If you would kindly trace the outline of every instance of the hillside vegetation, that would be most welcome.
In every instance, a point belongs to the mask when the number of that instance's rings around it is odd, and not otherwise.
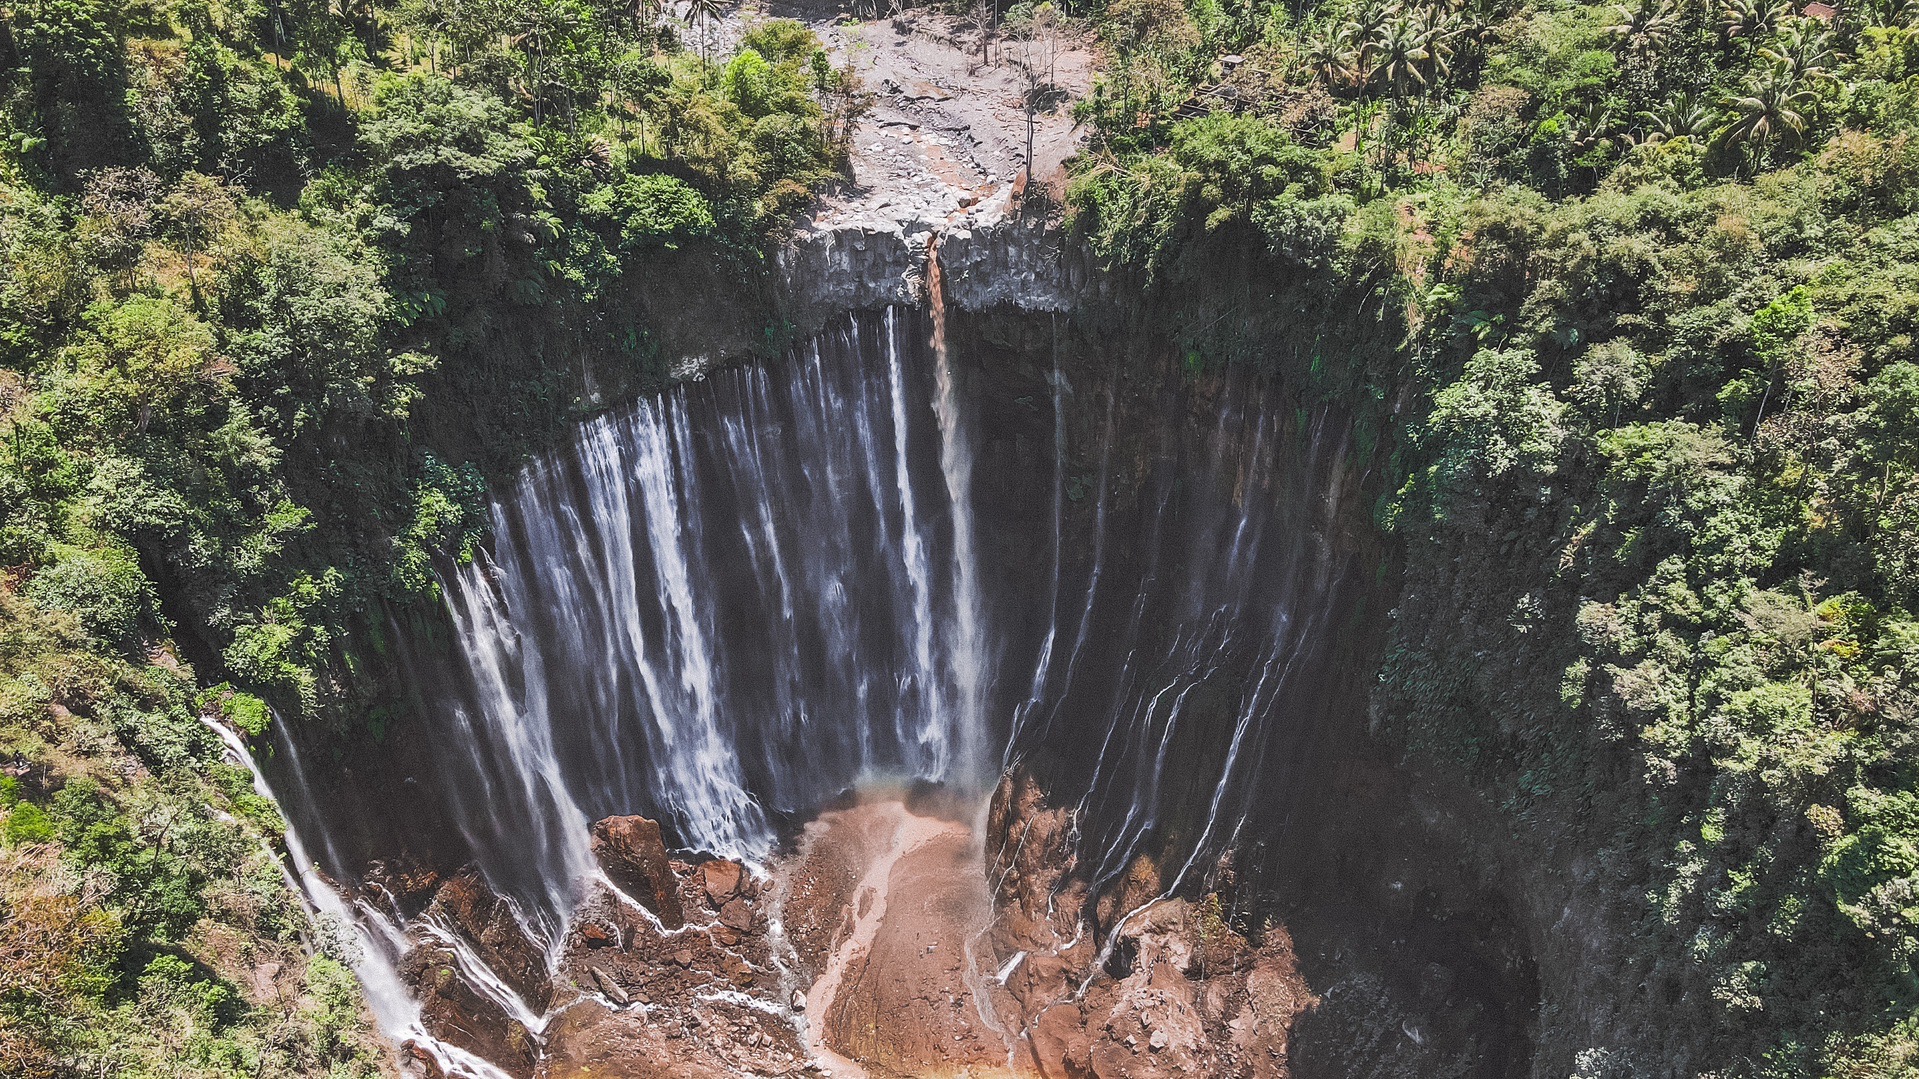
[[[399,700],[383,676],[389,631],[434,610],[433,558],[461,556],[479,536],[485,471],[506,466],[585,406],[577,374],[588,362],[637,388],[667,377],[637,292],[677,252],[755,273],[769,233],[841,164],[845,131],[863,98],[799,24],[760,20],[722,51],[714,3],[683,12],[572,0],[379,4],[23,0],[0,9],[0,567],[0,1034],[0,1073],[11,1076],[361,1075],[380,1069],[340,942],[323,934],[308,960],[305,919],[263,846],[281,826],[202,720],[261,733],[272,714],[381,739]],[[420,429],[435,423],[456,461],[429,453]]]
[[[1092,135],[1068,194],[1075,229],[1118,270],[1158,297],[1216,293],[1219,250],[1247,251],[1282,287],[1179,334],[1195,366],[1248,356],[1295,366],[1397,455],[1377,520],[1403,542],[1405,585],[1375,703],[1376,728],[1416,770],[1468,781],[1510,829],[1506,842],[1607,921],[1612,996],[1598,1010],[1540,1014],[1549,1067],[1575,1075],[1886,1076],[1919,1073],[1919,706],[1912,683],[1919,660],[1919,10],[1737,0],[1597,4],[1115,0],[979,16],[1011,33],[1053,34],[1062,15],[1099,33],[1108,72],[1079,110]],[[364,1074],[380,1069],[336,940],[314,940],[262,844],[279,826],[202,721],[261,731],[274,715],[379,740],[399,705],[383,678],[390,635],[432,609],[435,563],[479,542],[486,480],[592,404],[583,367],[641,389],[668,378],[643,287],[694,257],[750,277],[789,215],[840,168],[862,91],[797,23],[750,20],[743,39],[720,42],[714,0],[676,7],[555,0],[341,2],[20,0],[0,12],[0,782],[0,962],[0,1072],[18,1076]],[[1397,348],[1341,353],[1357,320]],[[1273,324],[1304,344],[1281,355],[1258,342]]]
[[[1637,0],[1624,4],[1345,1],[1268,8],[1205,0],[1115,0],[1094,16],[1112,66],[1082,114],[1098,127],[1071,194],[1079,229],[1106,255],[1164,293],[1205,283],[1220,246],[1254,247],[1277,278],[1302,282],[1188,335],[1194,361],[1260,351],[1229,330],[1305,319],[1310,378],[1397,434],[1396,478],[1378,519],[1403,541],[1406,581],[1375,703],[1375,726],[1421,771],[1467,781],[1495,807],[1539,886],[1606,915],[1609,1002],[1550,1002],[1537,1021],[1548,1070],[1584,1075],[1889,1076],[1919,1072],[1919,620],[1919,46],[1918,9],[1897,3],[1793,7],[1770,0]],[[1340,354],[1341,318],[1384,322],[1404,337],[1392,356]],[[1588,932],[1577,920],[1543,935]]]

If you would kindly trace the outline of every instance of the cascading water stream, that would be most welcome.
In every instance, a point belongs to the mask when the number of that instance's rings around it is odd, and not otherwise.
[[[988,651],[977,584],[964,417],[950,362],[928,354],[925,322],[890,311],[877,324],[857,322],[802,349],[785,368],[741,367],[583,423],[569,451],[531,466],[494,504],[492,549],[443,579],[456,641],[450,671],[430,680],[453,690],[434,704],[449,729],[433,758],[467,851],[494,887],[520,904],[538,938],[556,947],[583,884],[596,872],[587,826],[601,816],[637,812],[660,819],[678,846],[756,862],[772,850],[778,827],[868,777],[924,780],[983,789]]]
[[[1332,544],[1346,444],[1339,416],[1303,409],[1254,372],[1114,371],[1073,379],[1056,351],[1020,414],[1039,413],[1030,441],[1049,450],[1044,479],[1026,484],[1014,439],[975,427],[985,377],[950,340],[936,250],[927,275],[933,309],[855,318],[772,364],[736,367],[583,422],[568,447],[533,464],[496,495],[489,550],[443,576],[452,647],[411,652],[432,748],[399,792],[423,813],[385,812],[381,792],[315,791],[287,745],[298,816],[335,879],[354,880],[372,858],[407,850],[445,867],[471,863],[556,961],[576,904],[600,875],[588,827],[601,817],[637,813],[660,820],[670,845],[757,862],[829,800],[868,780],[927,781],[983,793],[995,760],[1044,771],[1051,796],[1074,807],[1081,871],[1101,886],[1149,854],[1168,893],[1210,878],[1220,856],[1265,834],[1338,674],[1323,661],[1330,627],[1354,593],[1352,568]],[[362,972],[377,996],[409,939],[385,912],[362,912],[356,922],[384,962]],[[461,957],[457,926],[437,923],[413,928]],[[396,1006],[388,1027],[417,1039],[418,1016]],[[524,1003],[497,997],[506,1015],[531,1016]],[[482,970],[469,978],[512,993]]]
[[[933,401],[941,435],[940,464],[952,513],[955,641],[951,652],[952,674],[959,720],[955,728],[961,737],[954,778],[967,788],[980,785],[984,751],[977,738],[984,728],[988,656],[984,640],[984,610],[977,579],[978,569],[972,509],[972,462],[955,370],[947,339],[947,312],[937,234],[929,238],[926,277],[935,363],[936,396]]]
[[[411,1044],[429,1056],[445,1076],[467,1079],[512,1079],[509,1075],[478,1056],[433,1036],[423,1025],[420,1006],[400,976],[395,963],[395,942],[404,938],[400,930],[377,911],[351,905],[321,873],[243,738],[229,727],[209,720],[206,724],[218,735],[234,762],[249,772],[255,792],[268,801],[288,824],[284,834],[287,861],[275,859],[302,902],[317,938],[340,937],[378,1026],[397,1044]],[[276,739],[283,752],[296,753],[276,717]]]

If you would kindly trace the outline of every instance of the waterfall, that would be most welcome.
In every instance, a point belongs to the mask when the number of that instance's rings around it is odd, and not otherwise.
[[[370,1010],[382,1032],[397,1044],[412,1044],[430,1056],[443,1075],[465,1079],[512,1079],[507,1074],[481,1058],[430,1034],[423,1025],[420,1006],[400,977],[396,965],[396,943],[403,941],[403,933],[383,913],[362,905],[351,905],[320,871],[242,736],[222,723],[204,721],[222,741],[233,761],[250,774],[254,791],[269,802],[287,825],[284,835],[287,859],[274,858],[292,891],[300,898],[317,939],[338,941],[362,987]],[[276,716],[273,725],[278,746],[285,753],[297,753]]]
[[[983,635],[984,612],[978,585],[972,509],[972,462],[946,327],[947,311],[937,236],[929,238],[926,276],[935,363],[936,396],[933,402],[940,432],[940,464],[953,517],[955,610],[952,680],[957,694],[957,776],[975,785],[980,778],[988,658]]]
[[[444,577],[447,607],[456,631],[456,692],[437,704],[450,733],[434,757],[468,848],[494,886],[524,906],[539,937],[554,943],[594,866],[587,833],[591,820],[620,812],[656,816],[679,846],[754,861],[771,851],[779,820],[802,814],[867,777],[978,783],[987,673],[967,481],[966,434],[949,361],[930,347],[924,320],[889,311],[878,323],[856,322],[799,350],[782,367],[738,367],[582,424],[569,450],[531,466],[493,504],[491,551]]]
[[[569,441],[496,490],[487,551],[442,574],[450,647],[407,649],[424,712],[408,743],[430,748],[375,790],[341,780],[316,793],[290,741],[280,762],[328,873],[351,881],[376,857],[401,851],[447,867],[471,862],[555,959],[576,905],[599,874],[588,831],[597,818],[634,812],[660,820],[671,846],[756,861],[770,856],[788,827],[864,781],[929,781],[983,794],[990,760],[1036,769],[1056,802],[1074,807],[1081,869],[1099,889],[1146,855],[1169,893],[1210,880],[1223,854],[1257,850],[1287,818],[1330,694],[1349,677],[1328,651],[1336,623],[1364,592],[1335,538],[1347,448],[1342,416],[1303,405],[1245,366],[1199,375],[1180,367],[1067,366],[1057,350],[1027,376],[986,370],[949,339],[936,256],[929,267],[930,313],[896,310],[851,319],[774,362],[734,367],[584,421]],[[301,885],[319,907],[327,894],[367,943],[361,974],[395,1036],[424,1037],[392,970],[412,934],[466,957],[452,928],[346,905],[317,875]],[[511,1015],[532,1014],[486,970],[467,974]],[[1010,410],[979,391],[1019,377],[1031,388]]]

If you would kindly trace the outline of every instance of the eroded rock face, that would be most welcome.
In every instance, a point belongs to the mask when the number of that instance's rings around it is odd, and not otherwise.
[[[946,303],[966,311],[1009,309],[1038,312],[1066,312],[1083,303],[1098,281],[1086,253],[1068,244],[1062,231],[1041,220],[1028,220],[1013,203],[1010,186],[978,204],[948,216],[902,219],[887,213],[802,225],[794,241],[780,255],[785,295],[798,325],[824,324],[823,313],[917,305],[924,300],[929,240],[937,235]]]
[[[399,973],[413,989],[421,1005],[423,1026],[437,1039],[482,1057],[518,1079],[532,1077],[540,1059],[539,1038],[503,1007],[477,990],[465,975],[452,948],[429,942],[415,947],[400,963]],[[431,1056],[422,1052],[411,1055],[431,1065]]]
[[[990,863],[991,879],[998,880],[993,946],[998,956],[1024,956],[1004,974],[1002,1013],[1021,1017],[1020,1059],[1038,1075],[1138,1079],[1199,1075],[1276,1079],[1287,1075],[1287,1050],[1293,1022],[1316,1002],[1297,971],[1291,940],[1282,928],[1271,928],[1254,941],[1224,920],[1217,900],[1158,899],[1162,883],[1150,861],[1138,860],[1122,882],[1096,905],[1105,940],[1080,930],[1076,914],[1084,908],[1084,885],[1071,881],[1070,819],[1064,811],[1049,807],[1039,786],[1023,776],[1003,781],[989,814],[988,834],[997,854]]]
[[[477,871],[469,867],[442,880],[427,899],[421,916],[413,921],[407,937],[414,945],[399,961],[398,973],[412,988],[421,1006],[422,1023],[431,1034],[451,1045],[483,1057],[516,1077],[532,1076],[542,1053],[538,1032],[528,1028],[521,1012],[540,1013],[552,996],[542,949],[524,932],[511,905],[491,891]],[[489,970],[512,995],[484,992],[472,974],[477,965]],[[507,1006],[516,995],[524,1009]],[[424,1053],[409,1054],[427,1060]]]
[[[793,991],[769,934],[763,886],[735,862],[709,862],[697,867],[677,860],[664,863],[674,903],[692,919],[669,929],[601,890],[589,896],[576,916],[555,983],[565,999],[548,1022],[541,1079],[701,1079],[747,1075],[781,1076],[807,1074],[811,1067],[788,1002]]]
[[[658,822],[639,816],[615,816],[596,822],[592,828],[592,850],[610,880],[620,889],[654,913],[667,929],[676,929],[686,924],[678,889]]]
[[[475,870],[469,868],[445,880],[427,906],[425,924],[441,926],[469,944],[482,962],[495,973],[536,1012],[543,1010],[550,997],[544,950],[528,936],[513,907],[494,893]]]
[[[808,826],[796,852],[780,870],[779,910],[799,967],[812,980],[798,1000],[806,1012],[808,1044],[839,1074],[862,1072],[873,1077],[967,1074],[984,1077],[1003,1073],[1012,1050],[1009,1035],[980,994],[981,970],[989,961],[974,947],[991,920],[991,906],[970,817],[926,811],[895,795],[828,812]]]

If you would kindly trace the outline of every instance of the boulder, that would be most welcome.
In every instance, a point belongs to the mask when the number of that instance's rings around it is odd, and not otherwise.
[[[1069,1079],[1092,1079],[1091,1044],[1078,1009],[1070,1004],[1057,1004],[1043,1011],[1030,1032],[1028,1045],[1039,1074],[1050,1076],[1063,1076]]]
[[[438,1039],[481,1057],[515,1079],[531,1079],[538,1066],[539,1043],[533,1035],[492,1000],[475,989],[463,978],[453,952],[432,943],[415,948],[401,960],[399,974],[413,989],[420,1005],[421,1024]],[[411,1046],[410,1055],[417,1062],[432,1063],[430,1053],[422,1046]]]
[[[479,872],[470,866],[449,878],[438,889],[427,909],[441,924],[470,943],[478,957],[538,1014],[550,1003],[551,992],[544,949],[528,935],[512,905],[493,892]]]
[[[635,815],[608,817],[592,826],[592,849],[605,872],[614,885],[652,912],[668,930],[680,928],[685,922],[676,884],[658,822]]]
[[[742,866],[737,862],[726,860],[715,860],[702,863],[699,871],[703,888],[709,904],[716,908],[723,907],[726,903],[739,895],[743,872]]]
[[[409,858],[399,857],[371,862],[363,877],[364,887],[384,899],[408,917],[414,916],[429,903],[442,882],[442,874]]]
[[[719,920],[723,925],[740,933],[747,933],[751,931],[754,923],[754,911],[745,900],[734,898],[723,905],[719,914]]]

